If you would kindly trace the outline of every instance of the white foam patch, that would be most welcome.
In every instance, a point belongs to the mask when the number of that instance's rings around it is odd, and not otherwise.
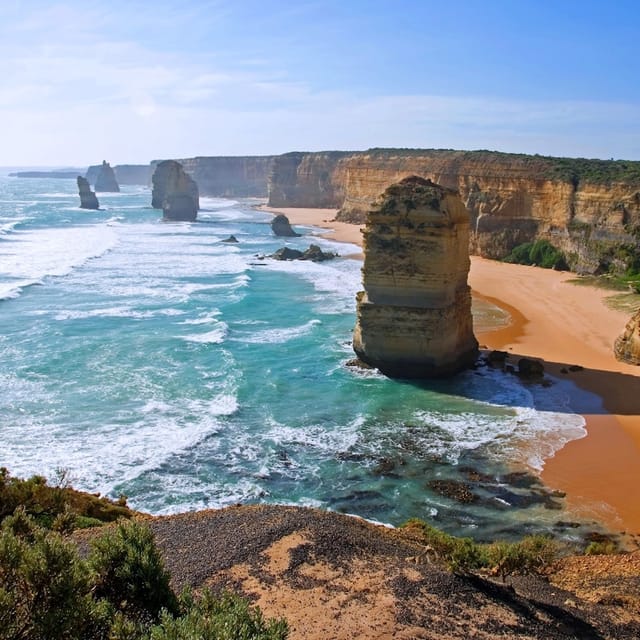
[[[185,341],[197,343],[210,344],[221,344],[225,339],[228,329],[226,323],[221,323],[214,329],[205,333],[195,334],[190,334],[182,337]]]
[[[118,318],[147,319],[159,316],[166,316],[166,317],[183,315],[186,312],[179,310],[170,308],[153,310],[137,310],[130,307],[120,307],[99,308],[86,310],[61,310],[53,316],[57,321],[76,320],[80,320],[92,318]]]
[[[52,478],[58,468],[68,469],[77,487],[108,494],[116,484],[133,480],[144,473],[157,468],[173,456],[193,447],[205,438],[224,429],[222,418],[237,411],[237,400],[234,394],[222,393],[210,399],[150,400],[138,408],[139,419],[131,421],[131,407],[115,411],[111,422],[77,423],[72,430],[65,424],[45,424],[25,415],[24,420],[3,431],[3,438],[0,442],[0,459],[9,461],[14,476],[23,477],[38,473]],[[33,447],[32,442],[39,442],[39,447]]]
[[[14,279],[0,285],[0,297],[12,297],[18,294],[27,285],[41,283],[46,276],[63,276],[69,274],[73,269],[82,265],[92,258],[100,257],[117,245],[118,235],[105,225],[96,225],[77,227],[42,229],[30,231],[18,231],[12,234],[11,241],[0,243],[0,277]]]
[[[320,324],[320,320],[313,319],[302,325],[285,328],[277,328],[261,330],[244,333],[235,331],[232,340],[252,344],[281,344],[308,335],[313,331],[314,327]]]

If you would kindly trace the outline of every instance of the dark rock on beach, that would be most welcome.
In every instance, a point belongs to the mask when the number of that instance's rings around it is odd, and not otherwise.
[[[540,361],[527,358],[521,358],[518,362],[518,373],[522,378],[533,379],[542,377],[544,373],[544,365]]]
[[[89,182],[81,176],[77,176],[77,182],[80,199],[80,208],[84,209],[95,210],[99,209],[99,202],[95,193],[90,188]]]
[[[273,232],[276,236],[287,237],[298,237],[301,235],[293,230],[287,217],[283,214],[277,214],[273,219],[271,223],[271,227]]]

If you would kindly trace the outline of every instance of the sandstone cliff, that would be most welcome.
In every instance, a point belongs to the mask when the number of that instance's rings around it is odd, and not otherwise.
[[[201,195],[225,197],[266,197],[268,179],[275,156],[218,156],[214,157],[200,157],[177,160],[188,174],[197,182]]]
[[[91,191],[90,186],[87,180],[81,176],[77,176],[77,182],[80,200],[80,208],[94,210],[99,209],[99,202],[95,193]]]
[[[354,349],[359,358],[390,376],[412,378],[432,377],[452,374],[473,363],[477,355],[478,344],[473,334],[470,289],[467,283],[469,267],[469,215],[456,192],[414,175],[389,187],[375,202],[368,213],[364,237],[363,291],[357,295],[357,320],[353,342]]]
[[[635,365],[640,365],[640,310],[638,310],[627,324],[623,333],[616,339],[614,347],[614,352],[617,359],[623,362]]]
[[[152,177],[153,188],[152,193],[152,207],[163,209],[164,218],[171,220],[192,221],[196,219],[199,208],[199,199],[198,186],[192,178],[185,173],[182,167],[177,161],[168,160],[159,163],[156,167]]]
[[[120,190],[113,168],[105,161],[103,161],[98,172],[95,183],[95,192],[119,192]]]
[[[275,159],[269,185],[269,205],[274,206],[340,207],[339,220],[362,223],[373,200],[388,186],[409,175],[417,175],[458,191],[471,216],[470,246],[473,253],[496,259],[504,258],[518,244],[544,238],[562,250],[571,269],[579,272],[594,273],[610,270],[623,271],[640,255],[640,162],[607,161],[558,158],[480,151],[378,149],[359,153],[330,153],[286,154]]]

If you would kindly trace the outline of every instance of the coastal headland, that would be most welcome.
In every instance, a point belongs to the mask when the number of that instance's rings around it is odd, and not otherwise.
[[[585,417],[587,434],[585,438],[572,441],[545,462],[542,478],[550,487],[566,493],[566,504],[576,515],[601,522],[613,530],[640,534],[640,512],[635,493],[640,481],[640,401],[637,395],[640,382],[640,368],[616,361],[612,346],[628,320],[628,314],[611,308],[604,303],[611,292],[591,286],[578,286],[571,282],[576,276],[570,273],[499,262],[472,255],[469,282],[474,296],[485,298],[508,312],[510,316],[509,326],[477,335],[481,348],[507,350],[511,362],[516,363],[521,356],[543,360],[545,369],[554,378],[572,380],[575,390],[570,400],[573,409]],[[314,226],[327,229],[326,238],[362,246],[362,226],[333,220],[338,209],[277,208],[262,206],[262,210],[286,214],[292,224]],[[352,253],[353,258],[360,259],[362,254]],[[594,393],[601,401],[594,400]]]

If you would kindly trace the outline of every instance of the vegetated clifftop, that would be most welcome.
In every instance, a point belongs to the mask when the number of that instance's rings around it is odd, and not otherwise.
[[[640,162],[557,158],[485,151],[373,149],[365,152],[330,152],[285,154],[275,159],[269,181],[269,206],[339,207],[338,220],[362,223],[371,204],[388,186],[410,175],[428,178],[441,185],[458,190],[471,216],[471,252],[490,258],[501,259],[519,244],[544,238],[563,251],[571,269],[579,272],[592,273],[640,268]]]
[[[208,196],[237,197],[266,197],[268,179],[275,156],[216,156],[214,157],[199,157],[177,160],[188,174],[197,182],[201,195]]]

